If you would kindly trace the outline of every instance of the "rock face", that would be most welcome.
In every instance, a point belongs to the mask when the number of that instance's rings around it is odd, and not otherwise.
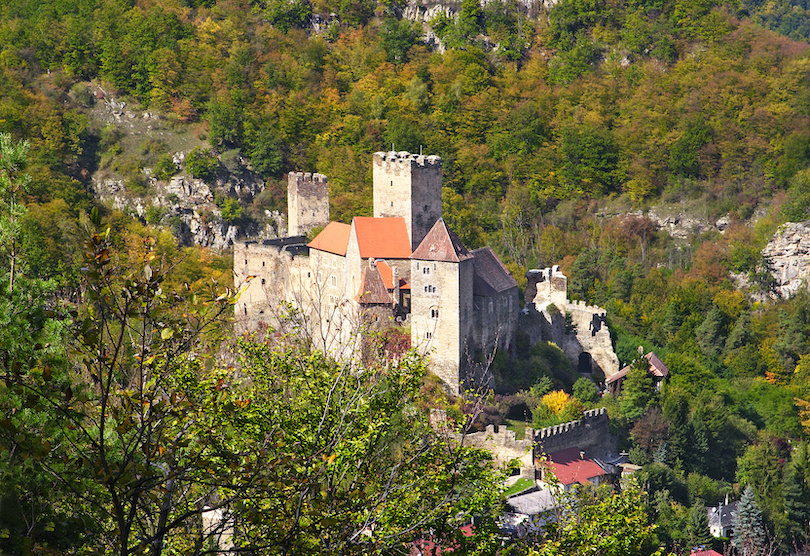
[[[810,279],[810,221],[802,222],[789,222],[782,225],[763,250],[762,254],[769,259],[772,265],[772,273],[777,283],[777,290],[782,297],[790,297],[806,285]]]
[[[214,202],[214,190],[248,202],[265,188],[260,178],[249,173],[239,175],[228,175],[227,179],[219,179],[213,185],[186,175],[173,176],[168,183],[158,181],[150,177],[148,195],[136,196],[129,192],[121,180],[93,178],[94,193],[99,200],[117,210],[132,213],[152,224],[160,224],[170,228],[182,245],[198,245],[220,250],[228,248],[238,236],[249,236],[253,238],[264,239],[278,237],[278,231],[283,232],[285,227],[284,218],[277,213],[267,213],[264,226],[239,226],[223,221],[220,210]]]

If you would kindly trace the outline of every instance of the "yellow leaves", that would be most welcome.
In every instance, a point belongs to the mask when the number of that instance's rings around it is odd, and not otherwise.
[[[555,415],[562,412],[570,401],[570,396],[565,391],[557,390],[544,395],[541,402]]]

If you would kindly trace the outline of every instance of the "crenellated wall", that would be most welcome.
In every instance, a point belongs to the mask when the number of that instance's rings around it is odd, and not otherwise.
[[[431,412],[431,421],[434,427],[447,434],[457,442],[462,442],[466,445],[487,450],[492,454],[496,466],[502,466],[515,459],[520,460],[520,472],[521,476],[533,478],[534,474],[533,450],[534,446],[535,430],[526,427],[524,439],[517,441],[515,432],[502,425],[496,430],[495,425],[487,425],[486,430],[473,433],[462,434],[449,431],[446,425],[447,420],[445,411],[434,409]]]
[[[583,412],[583,417],[578,420],[544,428],[535,432],[535,457],[573,447],[577,447],[587,453],[589,457],[602,458],[616,451],[615,440],[610,436],[608,411],[604,407]]]
[[[575,369],[585,373],[600,372],[606,378],[619,371],[619,361],[613,349],[605,309],[597,306],[591,306],[582,301],[570,301],[567,297],[567,278],[557,266],[540,270],[530,270],[527,274],[526,303],[521,319],[520,327],[527,335],[532,343],[543,341],[552,341],[562,349]]]

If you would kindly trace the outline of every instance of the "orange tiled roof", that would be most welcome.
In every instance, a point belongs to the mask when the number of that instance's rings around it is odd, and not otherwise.
[[[377,268],[373,269],[366,266],[363,270],[360,287],[356,299],[362,304],[392,304],[392,299],[388,292],[381,276]]]
[[[387,289],[392,290],[393,288],[393,272],[390,266],[384,261],[374,261],[385,284]],[[400,289],[410,289],[410,286],[407,281],[400,277],[398,280]]]
[[[371,217],[354,217],[353,223],[356,233],[361,258],[367,259],[372,257],[376,258],[407,259],[411,254],[411,245],[404,218],[400,217],[375,218]]]
[[[336,222],[330,222],[308,245],[308,247],[344,256],[346,253],[351,226],[347,224]]]

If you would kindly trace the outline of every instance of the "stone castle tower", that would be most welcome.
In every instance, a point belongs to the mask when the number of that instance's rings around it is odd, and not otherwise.
[[[425,236],[442,215],[441,191],[442,187],[442,159],[437,156],[425,156],[401,152],[378,152],[373,155],[373,217],[404,217],[411,242],[411,249],[415,250]]]
[[[295,172],[289,172],[288,177],[288,237],[301,236],[318,227],[326,226],[330,220],[328,182],[326,175]]]
[[[473,256],[440,218],[433,226],[411,258],[411,331],[412,345],[431,358],[431,370],[449,386],[452,392],[457,392],[465,377],[474,353],[470,353],[474,317],[473,292],[474,270]]]

